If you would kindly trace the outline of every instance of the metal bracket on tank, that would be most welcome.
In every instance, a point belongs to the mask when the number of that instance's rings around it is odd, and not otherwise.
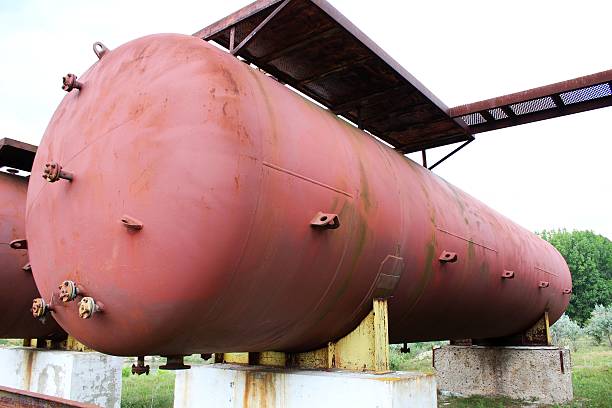
[[[550,286],[550,282],[546,281],[540,281],[538,285],[538,287],[542,289],[543,288],[548,288]]]
[[[98,41],[93,43],[93,50],[97,57],[100,59],[110,50],[101,42]]]
[[[503,280],[504,279],[514,279],[515,275],[515,273],[514,271],[504,270],[501,276]]]
[[[9,244],[10,248],[15,249],[28,249],[28,243],[26,239],[18,239],[11,241]]]
[[[337,214],[318,212],[313,218],[310,222],[311,227],[315,228],[324,229],[336,229],[340,227],[339,218]]]
[[[457,253],[453,252],[451,252],[444,250],[446,251],[443,251],[438,260],[442,263],[452,263],[457,262],[458,258]]]
[[[127,215],[123,215],[121,218],[121,223],[129,230],[134,231],[138,231],[142,229],[144,224],[140,221],[134,218]]]

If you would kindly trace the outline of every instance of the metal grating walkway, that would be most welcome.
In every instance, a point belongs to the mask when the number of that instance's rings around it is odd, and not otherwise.
[[[474,134],[533,122],[610,106],[612,106],[612,69],[598,73],[534,89],[460,106],[450,109],[451,116],[463,120],[469,127],[470,131]]]

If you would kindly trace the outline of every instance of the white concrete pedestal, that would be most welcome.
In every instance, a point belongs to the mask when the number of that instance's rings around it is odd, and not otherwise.
[[[441,392],[464,396],[476,395],[491,396],[504,396],[517,399],[549,404],[570,402],[573,397],[570,350],[556,347],[493,347],[471,346],[444,346],[434,350],[434,365],[437,375],[438,388]]]
[[[33,348],[16,347],[14,348],[0,348],[0,385],[39,393],[76,401],[95,404],[102,407],[119,408],[121,400],[122,370],[123,359],[94,352],[81,352],[37,349]]]
[[[208,407],[223,408],[244,407],[291,408],[334,407],[369,408],[428,407],[435,408],[437,404],[436,382],[434,375],[412,372],[393,372],[382,375],[341,371],[292,370],[255,366],[244,366],[219,364],[192,367],[190,370],[179,371],[176,375],[174,408],[194,407]]]

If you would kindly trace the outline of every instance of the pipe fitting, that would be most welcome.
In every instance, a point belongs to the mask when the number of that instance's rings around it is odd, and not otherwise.
[[[160,370],[180,370],[192,368],[190,367],[192,366],[184,364],[184,355],[173,355],[171,356],[161,356],[167,358],[166,364],[159,367]]]
[[[74,89],[82,89],[82,83],[77,80],[77,76],[73,74],[69,73],[67,75],[63,77],[62,81],[63,81],[62,89],[67,92],[71,92]]]
[[[47,181],[51,183],[55,182],[61,179],[64,179],[71,182],[73,179],[73,174],[69,172],[63,170],[61,165],[56,162],[50,162],[45,164],[44,171],[42,177]]]
[[[91,297],[83,297],[79,303],[79,312],[78,310],[79,316],[83,319],[88,319],[92,317],[96,313],[103,312],[103,306],[101,302],[97,302]]]
[[[143,374],[149,375],[150,370],[150,366],[144,364],[145,362],[145,356],[138,356],[137,359],[137,364],[133,364],[131,369],[131,373],[134,374],[139,375],[139,376]]]
[[[59,296],[62,302],[66,303],[74,300],[79,294],[79,290],[75,282],[68,280],[66,280],[61,283],[58,288],[60,291]]]
[[[41,319],[42,319],[52,310],[51,306],[47,304],[43,298],[35,298],[32,303],[31,311],[34,318]]]

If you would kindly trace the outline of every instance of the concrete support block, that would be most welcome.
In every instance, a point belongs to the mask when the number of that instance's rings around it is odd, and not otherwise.
[[[437,397],[435,377],[429,374],[410,372],[393,372],[381,375],[340,371],[294,370],[255,366],[243,366],[223,364],[215,364],[193,367],[189,370],[176,372],[174,408],[199,407],[208,407],[229,408],[238,407],[299,408],[350,407],[354,408],[365,407],[393,408],[400,407],[436,407]]]
[[[34,392],[75,401],[95,404],[103,407],[120,408],[122,379],[121,371],[124,359],[95,352],[81,352],[37,349],[31,348],[17,347],[15,348],[0,348],[0,385]]]
[[[549,404],[569,402],[573,399],[570,350],[554,347],[493,347],[471,346],[444,346],[434,350],[434,366],[437,373],[438,389],[442,392],[465,396],[475,395],[492,396],[504,396],[516,399],[526,400]]]

